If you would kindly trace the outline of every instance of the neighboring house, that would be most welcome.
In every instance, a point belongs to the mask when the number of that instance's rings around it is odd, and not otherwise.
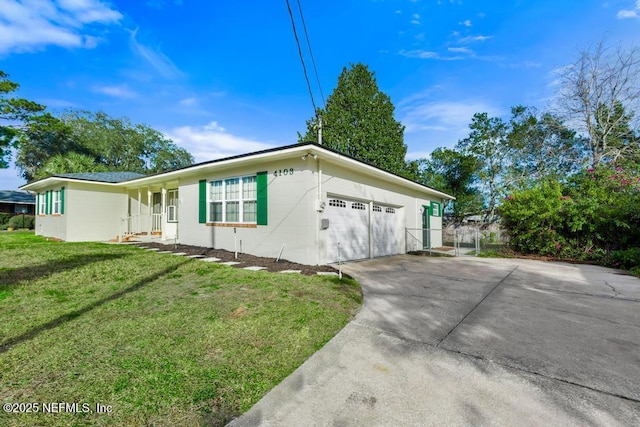
[[[24,191],[20,191],[0,190],[0,213],[7,213],[12,215],[21,214],[26,214],[33,215],[35,212],[35,199],[34,195]]]
[[[36,233],[69,241],[107,241],[137,234],[154,235],[164,240],[175,240],[182,244],[238,251],[265,257],[278,257],[311,265],[397,254],[429,246],[436,247],[442,245],[442,202],[454,197],[403,178],[316,144],[297,144],[198,164],[181,169],[149,176],[123,173],[99,173],[58,175],[30,183],[21,188],[37,193]],[[420,230],[408,234],[407,229]],[[424,227],[434,231],[421,232]]]

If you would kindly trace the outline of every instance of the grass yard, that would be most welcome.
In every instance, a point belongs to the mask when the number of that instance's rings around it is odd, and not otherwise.
[[[248,409],[337,333],[359,309],[361,298],[360,288],[354,281],[322,276],[312,277],[289,274],[247,271],[167,254],[158,254],[130,246],[93,243],[65,243],[49,241],[32,233],[0,233],[0,400],[22,410],[31,409],[32,413],[0,413],[0,425],[221,425]],[[111,412],[96,413],[97,405],[110,406]]]

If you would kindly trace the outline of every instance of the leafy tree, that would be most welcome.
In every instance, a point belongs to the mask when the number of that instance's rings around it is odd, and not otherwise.
[[[585,141],[577,136],[575,131],[565,126],[561,118],[549,112],[539,114],[535,108],[520,106],[516,106],[511,109],[512,116],[508,125],[509,129],[507,137],[508,152],[510,157],[505,181],[513,185],[524,185],[550,176],[558,178],[567,176],[576,172],[583,165],[585,156]]]
[[[63,155],[59,153],[50,158],[42,167],[38,169],[34,177],[36,179],[41,179],[49,176],[66,173],[99,172],[107,171],[107,168],[103,165],[96,163],[94,157],[85,154],[81,154],[74,152],[68,152]]]
[[[318,142],[318,116],[322,121],[323,145],[360,160],[397,174],[406,173],[405,157],[407,148],[403,141],[404,126],[394,119],[394,108],[389,96],[379,90],[374,74],[365,64],[357,63],[349,68],[345,67],[338,79],[337,86],[327,100],[326,109],[318,109],[315,117],[307,121],[307,130],[304,136],[299,134],[300,142]]]
[[[433,151],[428,159],[420,159],[420,165],[422,177],[421,181],[426,185],[457,197],[455,201],[449,201],[444,208],[453,214],[454,222],[460,222],[466,215],[479,213],[482,209],[482,198],[476,186],[480,164],[477,158],[471,155],[466,155],[448,148],[438,148]]]
[[[640,144],[637,136],[632,128],[633,112],[627,113],[624,106],[621,102],[614,102],[612,111],[608,106],[603,104],[598,106],[598,111],[595,118],[595,127],[594,132],[600,140],[607,140],[609,149],[605,159],[614,163],[621,161],[640,159]]]
[[[185,150],[177,146],[161,133],[145,125],[134,124],[127,118],[114,118],[102,112],[96,113],[81,111],[72,111],[65,114],[60,119],[46,115],[30,121],[27,125],[16,163],[27,180],[46,175],[46,169],[58,173],[65,169],[69,171],[102,171],[130,171],[142,173],[154,173],[192,165],[193,157]],[[57,155],[65,156],[72,153],[82,156],[63,161]],[[93,162],[93,168],[87,163],[90,158]]]
[[[87,153],[78,140],[74,138],[71,128],[64,122],[48,113],[32,117],[26,123],[20,137],[18,151],[16,161],[16,166],[20,171],[22,177],[29,181],[33,180],[39,174],[38,172],[47,162],[51,158],[57,155],[63,155],[69,152],[76,152]]]
[[[32,101],[21,98],[9,97],[9,94],[11,94],[19,89],[19,84],[8,79],[8,75],[0,69],[0,168],[7,168],[11,151],[15,144],[16,138],[19,134],[19,125],[34,115],[43,111],[45,107]],[[1,124],[4,122],[8,124]]]
[[[469,137],[459,141],[457,147],[463,154],[475,157],[481,164],[478,175],[483,185],[487,200],[488,218],[491,221],[495,215],[498,199],[502,191],[504,183],[503,177],[507,166],[509,155],[509,146],[507,141],[508,125],[501,118],[489,117],[487,113],[477,113],[472,117],[472,122],[469,126],[471,130]]]
[[[595,167],[604,161],[625,156],[626,152],[620,150],[619,141],[628,137],[633,127],[629,126],[631,119],[640,107],[640,47],[635,47],[625,50],[619,47],[614,49],[606,45],[603,40],[591,48],[582,50],[577,61],[566,69],[561,77],[562,82],[558,94],[558,105],[560,113],[569,121],[579,124],[578,130],[583,132],[588,138],[591,167]]]

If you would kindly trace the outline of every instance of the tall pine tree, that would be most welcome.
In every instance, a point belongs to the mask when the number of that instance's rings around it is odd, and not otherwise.
[[[299,135],[300,142],[318,142],[318,116],[322,118],[323,145],[393,173],[402,174],[406,172],[405,156],[407,148],[403,141],[404,126],[394,119],[394,108],[389,96],[379,90],[374,74],[366,65],[360,63],[344,68],[338,79],[338,85],[327,100],[326,109],[318,109],[316,116],[307,121],[307,130],[305,136]]]

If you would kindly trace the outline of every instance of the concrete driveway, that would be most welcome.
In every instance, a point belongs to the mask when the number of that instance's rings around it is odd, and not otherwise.
[[[384,425],[560,425],[628,426],[640,425],[640,280],[600,267],[521,260],[397,256],[344,265],[344,270],[362,284],[365,302],[359,315],[326,345],[232,425],[237,426],[271,425],[284,426],[315,425],[357,426]]]

